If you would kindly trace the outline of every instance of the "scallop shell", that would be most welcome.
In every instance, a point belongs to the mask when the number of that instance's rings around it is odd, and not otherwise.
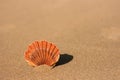
[[[56,63],[59,59],[60,55],[59,49],[52,43],[50,43],[46,41],[36,41],[34,42],[28,46],[28,48],[26,52],[24,53],[24,57],[25,59],[28,63],[29,64],[32,66],[37,66],[45,64],[49,66],[51,66]]]

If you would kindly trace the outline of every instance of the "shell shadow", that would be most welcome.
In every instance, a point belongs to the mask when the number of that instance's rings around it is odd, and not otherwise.
[[[73,56],[65,53],[66,54],[60,54],[60,58],[59,61],[52,67],[54,68],[58,66],[63,65],[69,62],[73,59]]]

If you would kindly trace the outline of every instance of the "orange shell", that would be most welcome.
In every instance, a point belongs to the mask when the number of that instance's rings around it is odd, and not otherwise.
[[[33,42],[33,43],[29,45],[27,50],[24,54],[24,57],[25,59],[28,63],[29,64],[32,66],[37,66],[45,64],[49,66],[53,65],[54,64],[59,60],[60,54],[59,49],[52,43],[50,43],[46,41],[37,41]]]

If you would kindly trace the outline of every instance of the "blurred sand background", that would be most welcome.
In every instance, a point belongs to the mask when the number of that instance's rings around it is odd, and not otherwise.
[[[0,52],[0,80],[120,80],[120,0],[0,0],[0,47],[1,45]],[[73,56],[73,59],[69,62],[63,65],[60,65],[52,69],[47,66],[31,67],[25,62],[23,55],[24,52],[27,48],[28,44],[29,44],[36,40],[47,40],[54,43],[58,46],[61,51],[61,54],[68,54]]]

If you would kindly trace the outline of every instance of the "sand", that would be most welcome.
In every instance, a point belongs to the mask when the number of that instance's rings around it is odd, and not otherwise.
[[[0,80],[120,80],[120,0],[0,0],[0,43],[1,48],[0,49]],[[61,54],[66,55],[70,55],[62,57],[64,60],[68,58],[67,62],[63,60],[62,64],[57,66],[53,68],[45,65],[33,68],[26,63],[24,59],[24,52],[27,48],[27,46],[35,40],[46,40],[54,43],[60,48]],[[73,58],[68,57],[71,56]]]

